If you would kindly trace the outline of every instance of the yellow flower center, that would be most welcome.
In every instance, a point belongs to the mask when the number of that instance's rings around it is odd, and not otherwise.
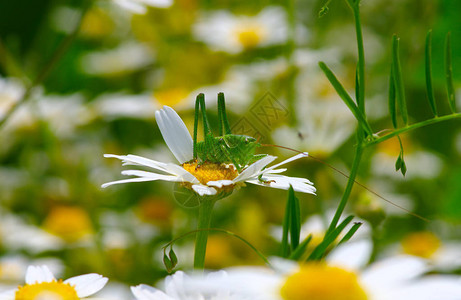
[[[15,294],[15,300],[80,300],[74,287],[69,284],[63,283],[61,279],[57,281],[47,282],[38,283],[29,285],[29,284],[24,285],[19,287]]]
[[[232,180],[237,177],[239,173],[235,167],[231,164],[220,164],[208,162],[199,163],[196,161],[189,163],[184,163],[182,166],[185,170],[189,172],[203,184],[206,185],[209,181],[228,180]]]
[[[91,220],[89,218],[88,214],[82,209],[78,207],[73,207],[59,206],[54,208],[53,208],[49,214],[46,218],[43,225],[46,230],[51,233],[60,237],[68,242],[74,242],[80,239],[86,235],[92,232]]]
[[[247,49],[249,48],[253,48],[259,45],[264,39],[266,35],[266,33],[263,27],[262,27],[258,24],[246,24],[246,26],[243,26],[235,31],[235,34],[238,41],[243,47]]]
[[[409,235],[404,238],[401,243],[404,252],[408,254],[425,258],[429,258],[439,249],[441,242],[433,233],[429,232],[417,232]]]
[[[281,289],[282,298],[286,300],[367,300],[366,293],[360,285],[356,274],[336,267],[332,267],[325,264],[310,263],[302,266],[298,272],[291,275],[287,278]]]
[[[154,94],[155,99],[162,105],[166,105],[172,107],[174,107],[182,102],[187,99],[188,95],[188,93],[185,89],[179,88],[171,88],[173,89],[168,89],[156,92]]]

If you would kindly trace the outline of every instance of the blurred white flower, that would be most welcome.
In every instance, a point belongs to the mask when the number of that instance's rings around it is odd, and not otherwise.
[[[63,281],[61,280],[56,280],[53,274],[46,265],[41,266],[29,266],[26,273],[25,279],[26,283],[24,286],[20,286],[16,289],[0,293],[0,299],[5,300],[25,299],[29,300],[34,299],[45,299],[49,300],[54,299],[63,299],[76,300],[90,296],[102,289],[107,282],[108,279],[98,274],[89,274],[73,277]]]
[[[221,280],[226,278],[226,273],[222,271],[209,273],[207,276],[197,274],[189,276],[181,271],[177,271],[176,273],[165,278],[164,287],[165,292],[159,289],[146,285],[139,285],[131,288],[136,300],[201,300],[205,299],[210,300],[249,300],[252,298],[243,298],[240,296],[233,295],[229,290],[224,287],[220,289],[209,288],[207,285],[207,280]]]
[[[184,123],[177,113],[171,107],[165,106],[162,110],[156,111],[156,119],[165,142],[180,164],[164,163],[133,155],[122,156],[118,155],[107,154],[103,156],[121,159],[124,165],[146,166],[158,172],[150,172],[138,170],[130,170],[122,171],[123,175],[137,176],[133,178],[110,182],[103,184],[103,188],[111,185],[124,183],[154,181],[159,180],[182,183],[184,187],[201,196],[222,196],[230,194],[236,188],[243,184],[247,183],[281,189],[288,189],[291,185],[295,191],[314,194],[316,190],[311,182],[305,178],[291,177],[278,174],[287,170],[285,169],[276,169],[284,164],[307,156],[307,153],[299,154],[273,166],[266,167],[278,157],[268,155],[247,166],[239,173],[233,164],[221,164],[205,162],[199,166],[197,161],[193,161],[193,141]]]
[[[37,265],[47,265],[54,274],[58,273],[58,274],[62,273],[63,269],[63,265],[61,261],[55,258],[43,258],[31,260],[25,256],[17,255],[7,255],[0,258],[0,283],[16,283],[24,278],[26,274],[27,267],[32,264]]]
[[[122,8],[129,12],[136,14],[143,14],[147,13],[148,9],[148,7],[167,8],[171,6],[173,4],[173,0],[113,0],[114,2]]]
[[[244,50],[259,47],[282,44],[286,42],[288,33],[285,10],[280,7],[266,7],[256,15],[252,16],[240,15],[236,16],[226,11],[218,11],[211,14],[203,16],[194,26],[193,31],[197,39],[206,43],[213,49],[217,51],[224,51],[233,54],[239,53]]]
[[[36,226],[26,224],[16,216],[3,213],[0,222],[0,239],[2,243],[7,249],[13,250],[26,250],[32,253],[38,253],[49,250],[58,250],[64,248],[64,243],[60,238],[48,233]]]
[[[103,94],[91,103],[91,107],[97,116],[98,115],[109,120],[120,118],[152,119],[154,119],[156,107],[153,97],[147,94],[133,95],[119,93],[114,94]]]
[[[84,72],[91,75],[98,76],[107,76],[124,74],[144,68],[154,61],[154,56],[152,50],[147,46],[142,44],[131,42],[127,42],[121,45],[116,48],[112,49],[89,53],[82,56],[80,60],[80,64]]]

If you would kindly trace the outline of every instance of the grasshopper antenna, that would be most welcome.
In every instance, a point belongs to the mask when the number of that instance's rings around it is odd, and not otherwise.
[[[379,198],[388,203],[404,211],[410,215],[420,219],[426,222],[429,222],[430,220],[410,211],[410,210],[407,209],[385,198],[372,190],[363,184],[355,180],[354,181],[355,183],[361,187]],[[325,165],[334,170],[343,176],[349,179],[349,175],[348,175],[330,164],[324,161],[309,154],[308,157],[312,158],[320,163]],[[283,146],[270,144],[260,144],[261,146],[268,147],[276,147],[292,151],[299,153],[306,153],[302,151],[301,151],[291,148]]]
[[[220,92],[219,94],[218,92],[218,115],[219,131],[219,135],[221,136],[225,134],[231,134],[231,129],[228,121],[226,112],[225,103],[224,93]]]

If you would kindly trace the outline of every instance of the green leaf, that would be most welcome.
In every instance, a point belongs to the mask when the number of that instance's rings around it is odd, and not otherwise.
[[[289,257],[290,259],[295,260],[299,260],[305,252],[309,244],[312,239],[312,235],[309,235],[304,241],[300,243],[298,247],[296,249]]]
[[[164,253],[163,260],[164,265],[168,273],[171,273],[174,267],[172,262],[166,254],[167,253]]]
[[[432,30],[429,30],[426,37],[425,54],[425,68],[426,82],[427,94],[430,106],[433,113],[436,117],[438,115],[437,110],[433,88],[432,81],[432,69],[431,52],[432,34]]]
[[[391,66],[389,84],[389,91],[388,102],[389,112],[391,116],[392,123],[394,128],[397,128],[398,124],[397,123],[396,110],[395,103],[396,99],[395,90],[395,85],[394,74],[392,64]]]
[[[364,223],[360,222],[355,222],[353,226],[351,228],[341,240],[338,244],[338,245],[348,241],[355,233],[361,226]]]
[[[178,262],[178,259],[172,247],[171,247],[168,255],[170,260],[172,264],[173,269],[177,264]]]
[[[333,243],[345,227],[350,223],[353,218],[353,216],[352,215],[347,217],[344,221],[340,223],[341,224],[323,238],[325,239],[314,249],[314,250],[308,258],[308,260],[318,260],[322,258],[325,254],[325,252],[332,242]]]
[[[451,33],[449,32],[446,37],[445,46],[445,69],[447,88],[448,100],[450,108],[452,112],[452,113],[456,113],[456,99],[454,87],[453,82],[452,67],[451,52]]]
[[[300,239],[301,223],[301,219],[299,199],[296,197],[292,186],[290,186],[289,191],[289,196],[288,194],[290,205],[290,222],[291,220],[290,228],[290,232],[291,248],[293,251],[298,247]]]
[[[408,123],[408,116],[405,97],[404,86],[402,76],[400,60],[399,55],[399,40],[396,35],[393,35],[392,44],[392,67],[394,80],[394,84],[396,93],[396,98],[404,124],[407,125]]]
[[[404,177],[405,175],[407,170],[406,165],[404,160],[404,156],[403,147],[400,137],[398,137],[399,142],[400,146],[400,152],[397,160],[395,165],[396,171],[399,171],[399,169]]]
[[[332,71],[328,68],[324,62],[319,62],[320,67],[327,77],[330,82],[333,86],[338,94],[351,111],[357,120],[359,124],[367,134],[367,135],[371,136],[373,132],[370,126],[366,120],[365,115],[360,111],[355,103],[338,80]]]

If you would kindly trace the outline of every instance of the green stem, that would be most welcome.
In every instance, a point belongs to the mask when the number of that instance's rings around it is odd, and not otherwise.
[[[196,269],[203,270],[204,268],[206,250],[208,235],[209,231],[204,229],[209,229],[211,220],[212,211],[215,201],[211,200],[204,200],[199,207],[198,223],[197,228],[198,231],[196,235],[195,249],[194,258],[194,268]]]
[[[368,146],[377,144],[394,137],[410,131],[418,128],[448,120],[459,118],[461,118],[461,113],[457,113],[455,114],[451,114],[439,117],[436,117],[414,124],[398,129],[395,130],[390,133],[386,134],[386,135],[369,141],[365,143],[365,146]]]
[[[358,169],[362,156],[363,152],[363,148],[361,143],[357,145],[357,146],[355,155],[346,188],[343,194],[334,216],[327,231],[326,235],[332,232],[336,227],[344,210],[350,195],[357,175]]]

